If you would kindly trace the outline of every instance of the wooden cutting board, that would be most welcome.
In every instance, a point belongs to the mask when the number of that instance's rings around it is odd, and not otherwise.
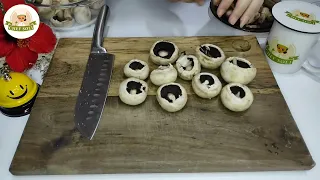
[[[151,70],[157,67],[148,60],[149,47],[160,38],[105,38],[105,47],[116,56],[111,86],[109,91],[109,95],[103,115],[96,133],[92,141],[82,138],[74,128],[73,114],[76,100],[87,61],[91,44],[91,39],[61,39],[41,89],[11,165],[10,170],[14,175],[43,175],[76,174],[123,173],[160,173],[247,171],[293,170],[304,170],[311,169],[315,164],[293,119],[285,101],[255,37],[251,36],[242,37],[190,37],[164,38],[177,44],[181,50],[194,55],[196,45],[208,43],[216,44],[224,50],[227,56],[238,56],[248,58],[259,70],[256,78],[249,86],[255,95],[255,100],[252,106],[248,111],[240,113],[231,112],[222,106],[219,98],[208,100],[201,99],[194,95],[190,82],[178,80],[188,91],[188,103],[182,111],[175,113],[168,113],[161,109],[154,96],[157,88],[149,82],[150,90],[146,102],[136,107],[131,107],[122,103],[117,96],[120,82],[125,79],[123,75],[123,67],[131,59],[138,58],[149,62]],[[218,71],[204,70],[208,71],[220,75]]]

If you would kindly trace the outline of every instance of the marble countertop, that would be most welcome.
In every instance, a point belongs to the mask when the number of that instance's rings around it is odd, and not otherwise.
[[[199,7],[194,4],[187,4],[179,3],[175,4],[169,3],[165,0],[106,0],[111,10],[111,14],[108,21],[108,27],[105,36],[112,37],[150,37],[155,36],[159,37],[166,36],[208,36],[231,35],[245,35],[250,33],[244,32],[230,28],[214,18],[210,18],[208,11],[208,0],[205,6]],[[320,167],[316,165],[311,171],[289,172],[267,172],[245,173],[229,173],[165,174],[97,175],[67,176],[12,176],[8,170],[11,162],[29,116],[17,118],[9,118],[0,114],[0,180],[14,180],[18,179],[29,180],[56,180],[60,179],[67,180],[75,180],[88,179],[92,180],[113,179],[121,180],[129,178],[133,180],[164,179],[171,179],[175,180],[180,179],[188,180],[199,179],[222,179],[249,180],[253,179],[258,180],[298,180],[302,179],[307,180],[314,180],[320,178]],[[317,78],[302,70],[294,74],[288,75],[274,74],[284,96],[288,104],[293,116],[316,163],[320,161],[320,147],[318,138],[320,134],[317,128],[320,127],[320,84]],[[84,29],[71,32],[57,32],[57,36],[61,38],[66,37],[92,37],[93,26]],[[267,34],[255,34],[263,47],[266,40]],[[40,84],[41,80],[41,73],[36,70],[31,73]],[[319,45],[314,49],[320,49]],[[307,1],[314,2],[313,0],[305,0]],[[318,55],[315,50],[314,55]]]

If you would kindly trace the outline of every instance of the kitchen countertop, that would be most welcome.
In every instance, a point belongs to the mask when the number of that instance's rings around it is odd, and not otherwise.
[[[239,35],[246,35],[247,33],[230,28],[214,18],[210,18],[208,14],[208,1],[204,7],[199,7],[194,4],[187,4],[179,3],[175,4],[169,3],[165,0],[107,0],[111,10],[111,15],[108,22],[108,29],[104,36],[115,37],[140,37],[163,36],[196,36]],[[23,179],[32,180],[56,180],[60,179],[67,180],[74,180],[89,179],[93,180],[110,179],[116,179],[120,180],[129,178],[133,180],[137,179],[141,180],[154,179],[182,179],[186,180],[190,179],[224,179],[247,180],[253,179],[258,180],[284,180],[288,179],[293,180],[303,179],[306,180],[314,180],[320,178],[320,166],[315,166],[311,171],[291,172],[267,172],[245,173],[222,173],[190,174],[149,174],[115,175],[93,175],[71,176],[12,176],[8,170],[11,162],[27,121],[28,116],[17,118],[9,118],[0,114],[0,180],[7,180]],[[320,133],[317,129],[320,125],[319,111],[320,105],[320,83],[306,72],[302,70],[295,74],[287,75],[275,74],[276,79],[287,102],[294,118],[316,163],[320,161],[320,147],[318,137]],[[62,32],[56,33],[58,37],[92,37],[93,25],[85,29],[79,30],[72,32]],[[262,46],[265,43],[267,34],[256,34]]]

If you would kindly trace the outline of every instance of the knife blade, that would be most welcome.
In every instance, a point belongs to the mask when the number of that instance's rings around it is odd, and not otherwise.
[[[91,50],[86,67],[84,74],[82,83],[76,103],[74,117],[75,125],[81,134],[83,136],[91,140],[92,139],[99,124],[103,111],[107,98],[108,91],[109,85],[111,79],[114,59],[114,55],[107,52],[107,51],[103,46],[103,36],[105,24],[109,13],[109,7],[106,5],[101,8],[98,16],[94,31],[92,43]]]

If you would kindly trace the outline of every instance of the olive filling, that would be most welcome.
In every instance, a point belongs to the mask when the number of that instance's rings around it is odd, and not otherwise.
[[[240,67],[241,68],[247,69],[252,67],[247,63],[243,61],[239,60],[235,60],[237,62],[234,62],[234,60],[232,60],[229,62],[232,63]]]
[[[61,18],[60,18],[57,16],[53,16],[53,19],[58,21],[61,22],[65,20],[67,19]]]
[[[160,42],[156,44],[153,50],[153,53],[157,56],[162,58],[169,59],[171,58],[175,50],[175,48],[173,44],[168,42]]]
[[[126,89],[128,93],[134,95],[134,94],[138,94],[142,93],[141,88],[142,86],[143,85],[139,82],[133,81],[131,81],[127,83],[127,87]],[[144,90],[147,88],[143,87],[142,89]]]
[[[140,70],[144,68],[145,66],[139,62],[135,61],[133,62],[129,65],[129,69],[130,68],[134,70]]]
[[[218,58],[222,56],[220,52],[217,48],[204,46],[201,46],[200,51],[206,55],[207,56],[213,58]]]
[[[246,94],[244,90],[242,90],[244,89],[238,86],[233,86],[231,87],[230,88],[231,92],[237,97],[242,99],[243,98],[244,98]]]
[[[209,87],[209,86],[213,85],[215,82],[212,76],[208,75],[201,75],[200,78],[201,85],[202,84],[208,85],[208,89]]]
[[[160,94],[161,92],[161,97],[165,99],[169,102],[171,103],[175,100],[179,98],[181,95],[182,97],[182,92],[179,86],[175,85],[167,85],[162,88]]]
[[[185,70],[189,71],[192,70],[193,66],[194,68],[194,62],[193,58],[187,58],[189,62],[188,61],[187,66],[185,66],[181,67]]]

